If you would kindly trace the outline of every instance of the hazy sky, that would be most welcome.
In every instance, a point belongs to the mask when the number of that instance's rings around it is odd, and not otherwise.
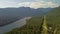
[[[13,7],[17,7],[15,8],[20,7],[24,7],[37,8],[43,8],[52,7],[50,8],[58,7],[60,4],[60,0],[0,0],[0,8]]]

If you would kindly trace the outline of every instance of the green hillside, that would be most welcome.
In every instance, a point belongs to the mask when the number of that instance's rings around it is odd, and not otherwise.
[[[60,7],[56,8],[53,10],[47,13],[46,15],[45,21],[42,19],[42,17],[33,17],[31,19],[25,21],[27,21],[27,24],[20,28],[15,28],[15,29],[13,29],[13,30],[4,34],[60,34]],[[49,27],[52,27],[52,29],[51,28],[49,29]],[[46,29],[43,28],[45,27]],[[43,22],[43,25],[42,22]],[[46,30],[46,29],[48,29]],[[44,22],[43,21],[44,21]],[[45,23],[44,23],[45,22]],[[46,23],[47,23],[47,24]],[[43,33],[44,32],[44,33]]]
[[[58,29],[59,27],[58,34],[60,34],[60,7],[59,7],[57,8],[56,8],[50,12],[49,11],[46,15],[47,19],[47,23],[52,24],[53,24],[57,25]]]
[[[46,15],[48,24],[49,23],[54,24],[60,24],[60,7],[56,8],[50,12],[49,11]]]

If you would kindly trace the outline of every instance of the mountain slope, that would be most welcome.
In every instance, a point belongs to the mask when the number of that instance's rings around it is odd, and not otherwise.
[[[11,23],[24,17],[26,17],[29,16],[27,17],[32,16],[30,17],[35,16],[40,16],[47,12],[48,11],[52,10],[52,8],[44,8],[34,9],[27,7],[21,7],[19,8],[0,8],[0,26],[5,25],[7,22],[7,24],[10,23]]]
[[[46,14],[47,18],[47,23],[51,24],[56,25],[58,30],[57,29],[57,34],[60,34],[60,7],[58,7],[56,8],[50,12]]]
[[[50,24],[51,23],[60,24],[60,7],[59,7],[57,8],[56,8],[50,12],[46,14],[47,18],[47,22],[48,20]]]

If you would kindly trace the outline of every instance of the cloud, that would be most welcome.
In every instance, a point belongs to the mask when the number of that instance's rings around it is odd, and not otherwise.
[[[58,5],[52,2],[21,2],[23,3],[18,3],[18,5],[20,5],[22,7],[28,7],[37,9],[38,8],[46,8],[50,7],[51,8],[58,7]]]
[[[16,2],[13,0],[0,0],[0,8],[12,7],[17,7],[17,2]]]
[[[5,0],[0,0],[0,8],[13,7],[17,7],[15,8],[22,7],[28,7],[37,9],[38,8],[45,8],[52,7],[50,8],[58,7],[58,4],[54,3],[50,1],[51,2],[41,1],[41,0],[38,2],[39,1],[34,2],[36,1],[32,2],[33,1],[27,2],[22,2],[15,0],[16,1],[12,0],[8,0],[7,2],[7,0],[3,1]]]

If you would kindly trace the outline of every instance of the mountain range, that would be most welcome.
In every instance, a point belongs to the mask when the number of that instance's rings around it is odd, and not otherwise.
[[[48,12],[54,8],[41,8],[35,9],[27,7],[20,7],[18,8],[0,8],[0,26],[10,23],[11,23],[24,17],[30,16],[31,17],[37,16],[41,16],[45,14],[47,12]]]

